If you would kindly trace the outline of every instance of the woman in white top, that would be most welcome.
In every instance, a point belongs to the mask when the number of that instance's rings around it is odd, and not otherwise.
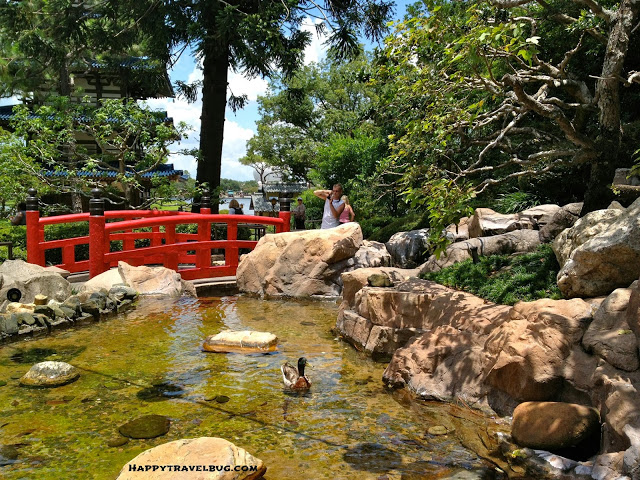
[[[325,200],[325,202],[321,229],[326,229],[336,227],[340,225],[339,218],[345,207],[345,203],[341,200],[342,192],[342,186],[339,184],[335,184],[332,190],[318,190],[314,191],[314,195]]]

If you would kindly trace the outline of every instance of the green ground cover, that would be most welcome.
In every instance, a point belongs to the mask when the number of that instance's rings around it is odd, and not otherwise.
[[[562,295],[557,286],[556,277],[559,270],[559,266],[550,245],[542,245],[534,252],[521,255],[500,255],[485,257],[480,257],[480,262],[475,264],[470,260],[453,265],[438,272],[424,274],[423,278],[434,281],[449,287],[472,293],[480,297],[496,303],[512,305],[519,301],[531,301],[541,298],[562,299]]]

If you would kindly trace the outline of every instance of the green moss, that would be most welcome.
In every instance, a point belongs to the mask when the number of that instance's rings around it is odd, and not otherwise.
[[[561,299],[562,295],[557,286],[556,279],[559,267],[550,245],[542,245],[534,252],[516,256],[500,255],[485,257],[480,257],[480,262],[475,264],[470,260],[453,265],[438,272],[426,274],[423,278],[435,281],[446,286],[466,291],[496,303],[512,305],[519,301],[530,301],[542,298]]]

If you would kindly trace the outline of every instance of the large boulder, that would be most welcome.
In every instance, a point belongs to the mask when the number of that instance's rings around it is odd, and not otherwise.
[[[596,445],[595,451],[599,445],[600,433],[600,418],[597,410],[581,405],[559,402],[525,402],[517,406],[513,413],[512,430],[513,440],[521,446],[552,451],[572,447],[580,447]]]
[[[184,294],[188,295],[195,296],[195,289],[191,283],[183,281],[179,273],[171,269],[163,267],[132,266],[124,262],[120,261],[117,269],[120,277],[125,285],[129,286],[135,290],[141,295],[164,296],[176,297]],[[114,281],[117,281],[117,275],[106,272],[108,275],[112,275]]]
[[[325,296],[338,296],[342,289],[340,274],[354,265],[353,257],[363,243],[362,232],[358,223],[351,222],[331,229],[288,232],[273,235],[269,234],[261,238],[254,250],[245,256],[240,263],[236,275],[238,287],[242,291],[261,295],[303,297],[316,295]]]
[[[414,230],[406,232],[399,232],[393,235],[385,245],[391,256],[395,266],[402,268],[415,268],[426,260],[429,255],[429,229],[424,229]]]
[[[572,203],[564,206],[555,212],[551,220],[540,228],[539,233],[540,239],[542,243],[547,243],[551,242],[564,230],[573,226],[578,220],[582,209],[583,203]]]
[[[507,233],[516,230],[529,229],[533,229],[535,225],[533,218],[536,214],[532,213],[532,217],[526,216],[521,217],[517,214],[501,214],[487,208],[478,208],[470,218],[468,229],[470,238],[485,237]]]
[[[640,366],[640,360],[638,356],[638,342],[634,333],[628,326],[626,312],[631,294],[631,289],[615,289],[600,306],[594,315],[593,320],[583,337],[582,343],[586,351],[594,353],[616,368],[627,371],[637,370]]]
[[[640,274],[640,198],[625,210],[615,209],[593,212],[580,219],[573,227],[561,233],[552,244],[561,267],[557,278],[559,288],[566,297],[590,297],[609,294],[616,288],[629,286]]]
[[[96,291],[105,290],[109,291],[113,286],[125,284],[125,281],[120,273],[120,268],[113,268],[88,280],[82,287],[82,291]]]
[[[591,319],[592,313],[591,306],[581,299],[565,300],[556,300],[543,299],[532,302],[521,302],[515,305],[510,312],[511,320],[503,323],[491,331],[484,346],[490,360],[487,364],[486,379],[488,384],[519,401],[544,401],[554,398],[563,385],[565,363],[571,352],[573,346],[579,342]]]
[[[364,286],[362,280],[352,279],[352,274],[345,274],[345,300],[340,308],[336,325],[336,329],[347,341],[368,352],[378,354],[392,354],[406,343],[409,338],[441,326],[451,326],[457,329],[477,333],[485,333],[493,324],[506,317],[509,307],[497,306],[488,309],[485,301],[468,293],[456,291],[430,281],[410,278],[393,288]]]
[[[535,250],[540,244],[539,236],[537,231],[529,230],[519,230],[489,237],[475,238],[465,241],[454,243],[448,247],[445,252],[438,257],[432,254],[427,261],[419,267],[420,273],[435,272],[452,265],[472,258],[471,249],[477,249],[478,255],[485,256],[518,253],[526,253]]]
[[[467,240],[470,238],[469,233],[469,225],[470,217],[462,217],[457,224],[452,224],[448,226],[445,230],[445,234],[448,239],[453,242],[458,242]]]
[[[557,212],[561,210],[560,206],[553,204],[542,204],[522,211],[517,214],[523,225],[531,224],[533,228],[539,230],[551,222]]]
[[[6,260],[0,266],[0,301],[7,299],[7,292],[13,288],[19,289],[22,295],[20,301],[23,303],[33,303],[36,295],[40,294],[45,295],[50,299],[61,302],[71,295],[71,286],[69,282],[58,273],[50,271],[43,267],[25,262],[22,260]]]
[[[253,456],[243,449],[224,439],[213,437],[202,437],[193,439],[181,439],[157,446],[143,452],[134,458],[122,468],[117,480],[138,480],[142,477],[146,480],[170,480],[178,478],[188,478],[192,480],[253,480],[262,478],[267,468],[261,460]],[[161,470],[160,466],[166,467]]]
[[[364,240],[359,248],[353,257],[354,263],[352,268],[356,269],[365,268],[386,267],[390,267],[392,263],[392,259],[390,253],[388,252],[384,243],[372,241]]]
[[[394,267],[380,267],[376,268],[361,268],[343,273],[341,276],[343,285],[343,290],[342,294],[344,303],[350,308],[354,306],[355,296],[360,289],[368,284],[368,280],[371,275],[380,274],[386,275],[393,284],[398,284],[404,281],[410,277],[415,277],[419,272],[415,269],[402,269]]]

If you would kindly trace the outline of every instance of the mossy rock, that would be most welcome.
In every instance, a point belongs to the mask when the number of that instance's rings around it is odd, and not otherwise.
[[[170,420],[165,416],[153,414],[155,415],[148,415],[137,418],[119,427],[119,433],[126,437],[137,439],[149,439],[158,437],[167,434],[170,428]]]

